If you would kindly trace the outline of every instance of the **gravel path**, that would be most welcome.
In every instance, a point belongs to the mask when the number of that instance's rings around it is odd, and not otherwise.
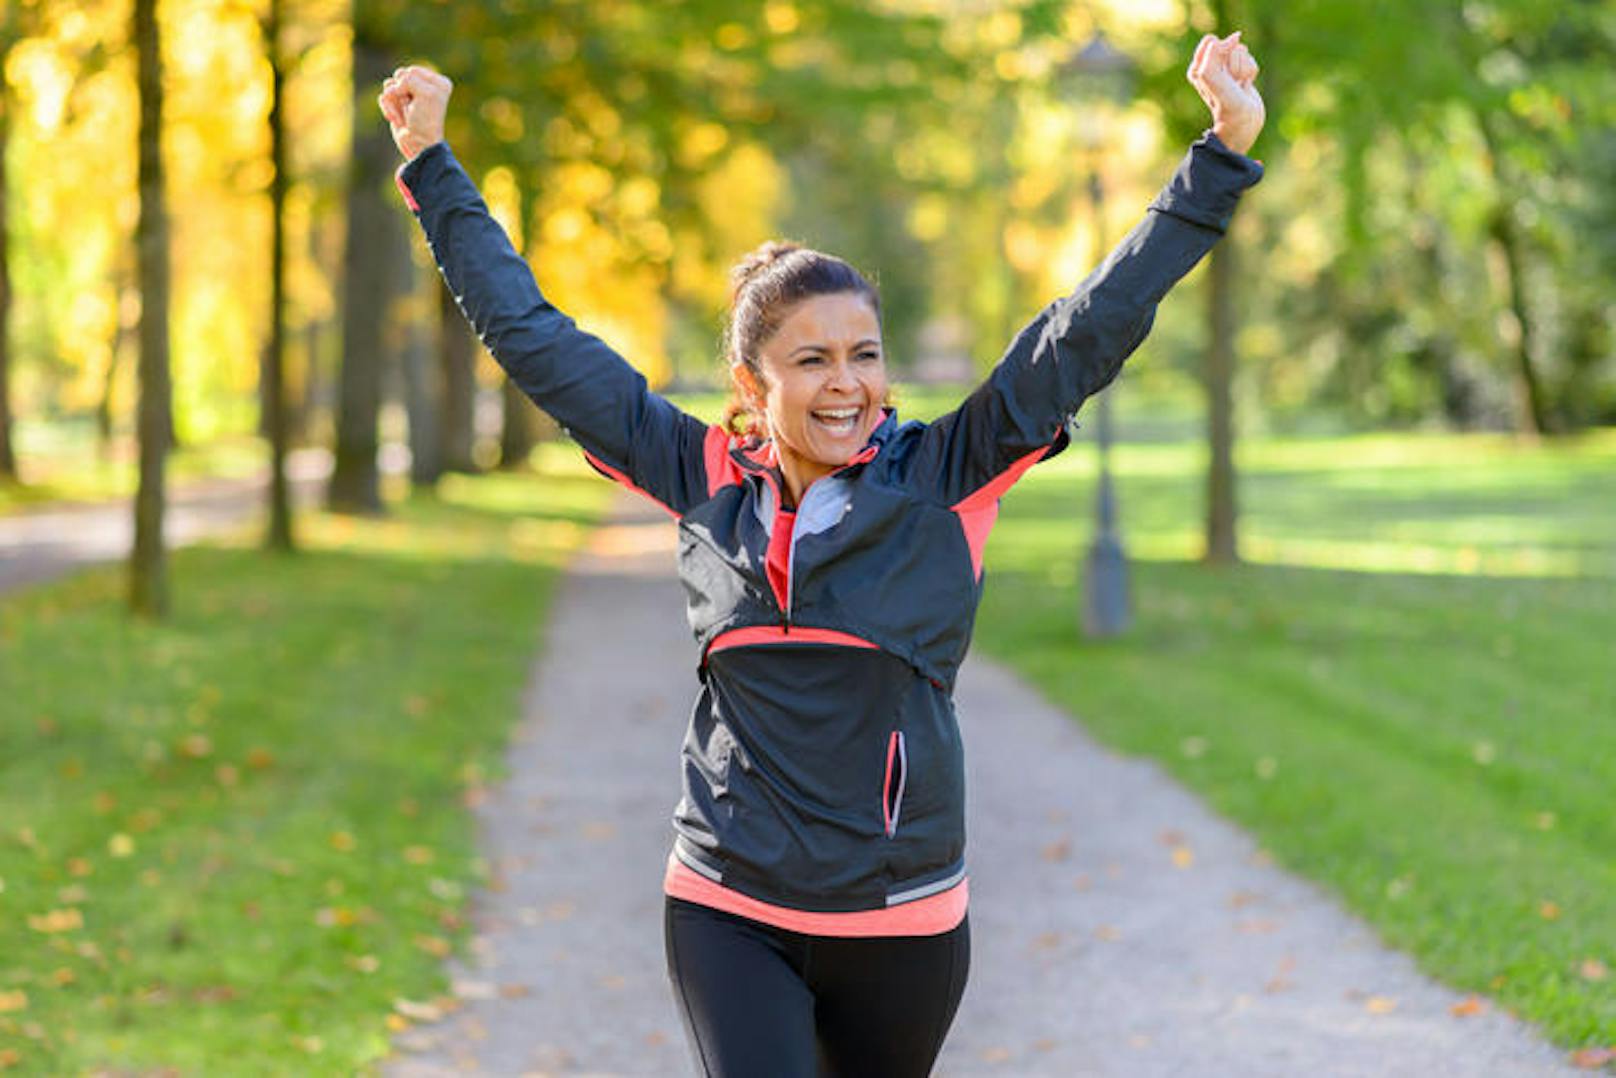
[[[937,1073],[941,1075],[1293,1076],[1509,1076],[1571,1074],[1563,1053],[1496,1010],[1456,1017],[1458,995],[1429,981],[1317,889],[1272,867],[1249,838],[1213,815],[1154,766],[1105,751],[1000,666],[973,658],[956,692],[969,760],[973,951],[971,981]],[[458,1004],[443,1017],[397,1035],[387,1076],[574,1074],[669,1076],[695,1073],[663,971],[660,886],[677,792],[677,752],[696,685],[679,584],[672,578],[673,528],[656,509],[625,501],[611,524],[598,532],[559,592],[510,759],[511,776],[478,808],[494,886],[473,896],[474,958],[449,964]]]

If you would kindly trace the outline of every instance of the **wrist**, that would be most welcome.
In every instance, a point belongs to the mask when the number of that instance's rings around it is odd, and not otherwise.
[[[1247,125],[1241,125],[1218,120],[1211,126],[1211,132],[1229,149],[1242,155],[1247,155],[1255,141],[1257,131],[1252,129]]]

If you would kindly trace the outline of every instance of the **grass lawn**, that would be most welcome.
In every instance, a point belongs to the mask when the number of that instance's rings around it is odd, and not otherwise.
[[[1616,430],[1529,449],[1492,437],[1412,434],[1246,442],[1241,453],[1244,566],[1216,571],[1198,565],[1203,451],[1194,443],[1123,446],[1117,471],[1124,539],[1132,559],[1135,629],[1121,641],[1090,643],[1079,634],[1081,560],[1092,533],[1094,452],[1086,435],[1062,457],[1033,469],[1007,498],[987,554],[989,580],[976,635],[978,646],[1012,664],[1110,746],[1154,758],[1221,812],[1248,828],[1285,865],[1324,884],[1432,974],[1530,1018],[1566,1047],[1616,1046]]]
[[[390,1035],[448,988],[441,960],[467,940],[464,898],[485,877],[467,804],[496,778],[557,571],[611,493],[565,445],[540,452],[541,475],[447,479],[439,497],[405,501],[384,521],[308,515],[300,523],[307,552],[285,560],[227,544],[184,550],[173,562],[174,617],[161,627],[127,620],[120,569],[97,570],[0,600],[0,1069],[32,1074],[141,1073],[159,1066],[193,1074],[349,1074],[386,1052]]]

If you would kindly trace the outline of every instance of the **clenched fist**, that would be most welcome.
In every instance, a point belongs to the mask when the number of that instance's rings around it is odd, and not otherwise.
[[[1253,82],[1259,70],[1257,63],[1240,39],[1240,30],[1223,39],[1208,34],[1201,39],[1187,72],[1186,76],[1212,111],[1212,130],[1226,146],[1242,155],[1248,152],[1265,122],[1265,105]]]
[[[391,128],[392,138],[405,159],[412,159],[424,149],[444,139],[445,116],[453,84],[449,78],[422,66],[399,67],[384,83],[377,101]]]

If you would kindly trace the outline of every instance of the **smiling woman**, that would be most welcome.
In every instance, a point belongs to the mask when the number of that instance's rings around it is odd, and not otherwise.
[[[841,259],[788,243],[769,241],[741,261],[732,273],[733,291],[730,329],[726,336],[735,395],[726,411],[726,424],[759,441],[772,439],[784,481],[782,493],[789,506],[797,505],[809,484],[848,462],[866,443],[891,403],[881,339],[879,296],[861,273]]]
[[[1015,338],[989,377],[955,409],[933,422],[900,422],[890,405],[876,289],[844,260],[787,243],[766,243],[736,267],[726,350],[737,395],[725,423],[707,426],[654,392],[622,357],[552,306],[442,139],[450,81],[423,68],[403,68],[385,84],[380,103],[406,158],[398,182],[464,312],[514,382],[569,430],[598,470],[658,502],[679,520],[678,567],[698,648],[700,685],[682,752],[683,795],[673,813],[674,840],[664,879],[668,971],[701,1069],[709,1075],[928,1075],[961,1000],[969,964],[963,754],[952,698],[982,592],[982,551],[1003,495],[1029,467],[1065,448],[1067,421],[1143,341],[1162,297],[1216,242],[1262,167],[1243,154],[1263,122],[1253,62],[1235,36],[1203,40],[1188,74],[1212,107],[1213,122],[1130,235],[1073,293],[1047,304]]]

